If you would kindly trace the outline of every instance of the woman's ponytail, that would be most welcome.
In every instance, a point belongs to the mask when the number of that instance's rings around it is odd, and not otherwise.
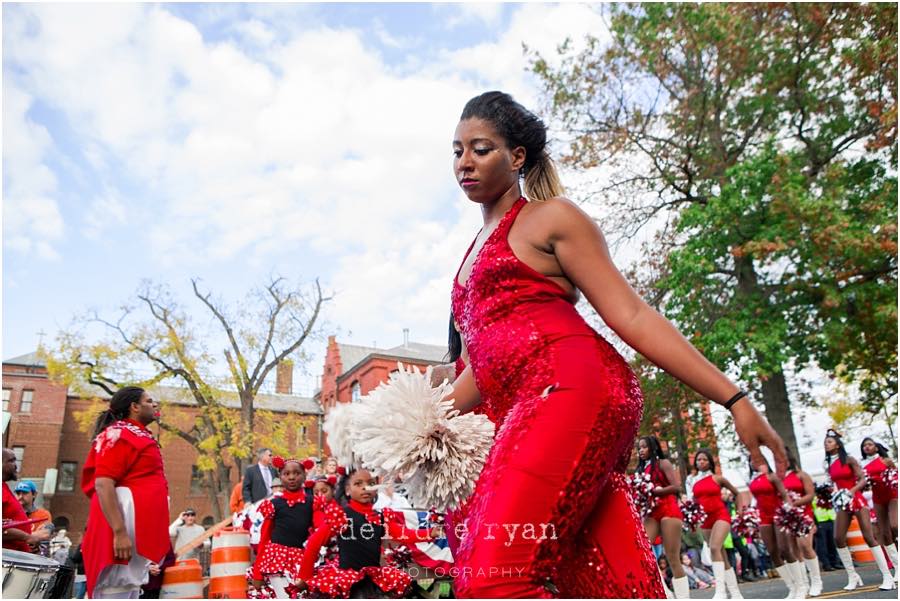
[[[563,196],[565,192],[553,160],[546,151],[542,150],[537,160],[526,170],[524,180],[524,194],[530,200],[547,200],[554,197]]]

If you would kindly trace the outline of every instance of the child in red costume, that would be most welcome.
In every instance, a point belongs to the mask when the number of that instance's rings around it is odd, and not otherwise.
[[[296,585],[304,552],[303,548],[318,518],[314,518],[313,497],[312,489],[304,486],[306,470],[313,463],[308,460],[302,463],[298,460],[275,457],[272,465],[279,470],[284,492],[263,501],[258,510],[264,516],[259,545],[259,553],[253,567],[253,586],[260,590],[266,578],[278,598],[296,598],[300,591]]]
[[[140,387],[125,387],[116,392],[110,401],[110,408],[98,418],[95,436],[82,473],[82,489],[90,500],[90,511],[82,546],[87,580],[87,591],[91,598],[139,598],[141,585],[148,581],[150,563],[161,563],[170,547],[168,528],[168,491],[160,448],[147,426],[159,417],[158,404]]]
[[[407,529],[387,515],[390,510],[379,513],[372,508],[376,497],[370,488],[376,485],[376,481],[366,469],[351,470],[343,480],[341,487],[350,499],[343,508],[335,506],[328,512],[328,517],[310,538],[301,569],[301,577],[312,594],[332,598],[349,598],[351,594],[367,597],[384,594],[400,598],[406,591],[412,581],[408,574],[390,566],[381,566],[382,538],[388,533],[392,539],[404,542],[429,540],[437,535],[435,531]],[[320,547],[333,536],[338,537],[339,565],[326,565],[314,571],[313,567]]]

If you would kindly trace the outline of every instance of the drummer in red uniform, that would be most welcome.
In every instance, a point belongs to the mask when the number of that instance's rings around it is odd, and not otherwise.
[[[82,548],[84,557],[88,593],[91,598],[139,598],[142,584],[148,581],[150,563],[160,564],[170,547],[168,528],[168,488],[159,446],[146,426],[159,418],[158,403],[139,387],[123,387],[112,396],[109,408],[98,417],[93,441],[82,475],[82,488],[90,499],[90,511]]]
[[[20,502],[13,494],[6,483],[18,480],[17,464],[15,454],[11,449],[3,448],[3,481],[2,518],[4,525],[2,535],[2,548],[30,553],[31,545],[35,545],[42,540],[49,538],[49,530],[41,529],[33,535],[31,524],[24,524],[9,528],[4,527],[7,522],[26,522],[28,518]]]

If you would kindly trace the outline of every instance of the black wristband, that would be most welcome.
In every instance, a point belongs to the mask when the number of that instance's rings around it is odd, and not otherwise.
[[[745,391],[740,391],[737,393],[727,401],[723,405],[725,409],[729,409],[730,410],[733,405],[739,400],[744,397],[746,397],[748,393]]]

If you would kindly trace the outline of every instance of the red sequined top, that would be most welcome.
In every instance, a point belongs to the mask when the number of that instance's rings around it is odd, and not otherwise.
[[[801,497],[806,494],[804,489],[803,482],[799,477],[796,472],[791,471],[790,473],[786,475],[782,482],[786,490],[795,493]],[[811,500],[803,506],[804,514],[811,516],[813,515]]]
[[[853,488],[857,484],[859,480],[850,465],[849,461],[845,464],[840,461],[835,455],[835,459],[831,463],[828,470],[829,475],[836,486],[840,489],[848,489]]]
[[[753,479],[749,487],[751,493],[756,500],[761,517],[772,515],[781,503],[781,499],[772,483],[769,480],[766,474],[761,474]]]
[[[722,499],[721,487],[716,481],[714,475],[711,474],[695,481],[692,487],[692,494],[694,498],[709,515],[715,514],[718,515],[725,509],[725,505]]]
[[[521,197],[510,209],[484,243],[476,258],[465,286],[459,284],[459,270],[454,279],[452,295],[452,311],[466,346],[476,385],[483,399],[482,408],[499,430],[507,413],[518,398],[539,393],[554,382],[548,380],[552,375],[542,368],[547,362],[542,360],[549,343],[564,337],[597,335],[577,312],[572,297],[557,284],[518,259],[509,246],[507,236],[513,221],[527,201]],[[466,258],[474,246],[474,241],[466,254]]]

